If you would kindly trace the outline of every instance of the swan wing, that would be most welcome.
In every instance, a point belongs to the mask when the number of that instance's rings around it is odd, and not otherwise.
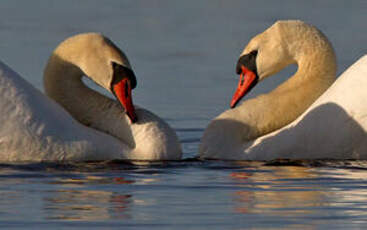
[[[343,159],[367,159],[367,87],[367,55],[365,55],[345,71],[328,90],[307,109],[298,119],[281,129],[264,136],[247,145],[241,158],[264,160],[279,158],[318,159],[322,158]]]
[[[79,123],[73,118],[60,106],[50,99],[45,96],[4,63],[0,62],[0,161],[30,161],[53,160],[98,160],[115,158],[121,158],[123,151],[129,149],[116,139],[107,135],[84,126]]]

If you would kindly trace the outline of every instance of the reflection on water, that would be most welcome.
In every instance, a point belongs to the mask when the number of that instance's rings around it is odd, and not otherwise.
[[[270,174],[263,172],[257,172],[249,174],[242,172],[235,172],[230,175],[237,183],[246,185],[251,184],[257,184],[252,190],[241,190],[233,193],[234,209],[237,212],[245,214],[249,214],[254,213],[268,215],[274,215],[288,217],[300,215],[310,215],[318,211],[316,208],[324,205],[324,198],[327,194],[318,187],[312,187],[311,189],[303,182],[316,177],[316,175],[306,168],[302,167],[282,167]],[[298,184],[293,182],[300,180]]]
[[[45,219],[52,219],[75,220],[80,220],[84,221],[88,220],[97,221],[95,220],[118,219],[127,219],[131,217],[129,211],[130,205],[132,201],[132,195],[128,194],[117,193],[102,191],[71,190],[59,190],[50,192],[48,194],[44,199],[44,204],[43,208],[45,212]]]
[[[280,166],[285,163],[280,161],[278,166],[268,166],[261,162],[205,162],[190,160],[182,162],[175,162],[150,165],[131,166],[122,162],[102,163],[90,163],[70,165],[45,164],[12,166],[13,165],[0,165],[0,227],[8,228],[22,220],[36,227],[38,222],[53,223],[58,227],[66,223],[73,223],[76,227],[93,225],[99,223],[102,228],[115,224],[121,227],[133,225],[142,228],[157,226],[169,229],[206,228],[221,229],[250,227],[259,228],[293,228],[310,229],[339,227],[340,228],[360,227],[367,225],[367,179],[366,162],[335,162],[333,167],[330,162],[318,162],[319,167],[299,166]],[[359,168],[355,169],[356,164]]]
[[[132,195],[126,192],[120,191],[87,190],[83,190],[87,187],[102,185],[127,185],[135,183],[135,180],[131,180],[120,176],[108,178],[99,176],[87,176],[89,175],[78,178],[62,178],[49,182],[49,184],[55,184],[66,188],[48,192],[46,197],[43,198],[43,208],[46,219],[81,220],[80,221],[92,220],[92,221],[112,219],[128,219],[132,217],[129,212],[131,204],[133,201]],[[146,182],[144,179],[142,183]]]
[[[248,173],[241,171],[231,173],[230,177],[239,186],[245,188],[238,191],[234,191],[231,195],[233,203],[233,211],[246,216],[261,215],[264,219],[274,217],[279,220],[286,219],[285,223],[290,220],[296,220],[298,227],[307,228],[315,228],[313,227],[331,220],[342,219],[346,221],[341,226],[346,223],[357,223],[366,221],[367,213],[367,186],[365,182],[367,178],[367,171],[363,170],[338,169],[326,168],[285,167],[275,168],[273,167],[271,173],[265,171]],[[288,227],[296,227],[289,223]]]

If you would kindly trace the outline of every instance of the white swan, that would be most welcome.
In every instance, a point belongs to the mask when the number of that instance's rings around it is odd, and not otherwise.
[[[318,159],[322,158],[341,159],[367,159],[367,55],[362,58],[337,79],[335,83],[336,65],[335,55],[332,46],[321,32],[312,26],[300,21],[279,21],[262,33],[254,37],[246,47],[241,55],[237,65],[237,72],[241,75],[237,90],[232,99],[231,108],[235,107],[238,101],[258,82],[276,73],[288,65],[294,63],[298,65],[298,71],[285,82],[269,93],[244,101],[239,107],[223,112],[211,122],[203,134],[199,151],[202,158],[237,160],[269,160],[279,158],[302,159]]]
[[[21,161],[63,161],[68,160],[75,161],[120,159],[143,160],[176,160],[181,158],[181,148],[175,132],[160,118],[148,111],[141,108],[134,109],[131,98],[131,89],[135,87],[136,80],[126,56],[107,38],[94,32],[71,37],[60,44],[51,55],[44,73],[44,82],[46,94],[54,100],[45,96],[7,66],[0,61],[0,162]],[[87,76],[106,89],[114,93],[121,103],[123,107],[116,101],[86,87],[82,82],[82,76]],[[130,118],[125,115],[124,106]]]

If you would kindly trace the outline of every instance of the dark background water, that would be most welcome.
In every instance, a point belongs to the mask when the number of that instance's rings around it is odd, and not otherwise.
[[[315,25],[323,31],[333,44],[338,58],[339,74],[367,52],[367,0],[283,1],[214,0],[196,1],[130,1],[96,0],[92,1],[52,0],[3,0],[0,4],[0,59],[18,72],[36,87],[42,90],[42,72],[48,57],[57,44],[67,37],[82,32],[101,32],[108,36],[128,55],[138,79],[138,87],[134,92],[134,102],[165,118],[176,130],[183,145],[185,161],[139,166],[118,162],[108,162],[58,165],[54,164],[0,165],[0,228],[9,229],[14,228],[25,229],[98,228],[191,229],[296,228],[308,229],[319,228],[363,228],[366,224],[366,166],[364,161],[326,162],[283,162],[266,165],[262,162],[202,162],[190,159],[196,155],[200,138],[205,127],[212,118],[229,107],[229,101],[236,85],[235,64],[240,53],[251,37],[264,30],[279,19],[300,19]],[[295,72],[295,67],[291,67],[256,87],[249,97],[268,91]]]

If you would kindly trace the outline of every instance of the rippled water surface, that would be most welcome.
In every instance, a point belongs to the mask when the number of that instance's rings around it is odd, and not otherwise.
[[[262,162],[201,162],[193,160],[182,162],[161,163],[153,166],[141,165],[131,165],[120,162],[92,163],[61,165],[52,164],[0,165],[0,208],[0,227],[8,228],[12,227],[29,229],[81,227],[105,229],[123,227],[154,229],[239,229],[243,227],[266,228],[291,228],[310,229],[318,227],[349,229],[355,227],[363,228],[367,222],[367,205],[366,162],[318,162],[316,167],[308,162],[273,162],[267,165]]]
[[[352,229],[365,228],[367,220],[367,166],[365,161],[322,161],[230,162],[212,161],[202,162],[195,159],[201,135],[208,122],[215,116],[229,107],[229,101],[237,83],[234,67],[239,54],[251,37],[262,31],[279,19],[302,19],[319,27],[333,43],[338,59],[338,74],[342,72],[362,55],[367,53],[367,0],[355,0],[347,3],[343,0],[307,1],[293,1],[239,0],[135,1],[93,0],[87,1],[57,0],[3,0],[0,4],[0,59],[18,72],[35,87],[42,90],[42,72],[48,57],[57,44],[67,37],[77,33],[94,31],[104,33],[127,53],[138,79],[138,86],[133,95],[135,103],[151,110],[165,119],[177,132],[182,144],[185,160],[178,162],[168,162],[149,164],[141,162],[137,165],[126,162],[93,162],[74,164],[0,164],[0,229],[64,229],[68,228],[105,229],[129,228],[136,229],[216,229],[272,228],[314,229],[325,228]],[[291,67],[257,86],[249,97],[268,91],[292,74],[296,68]],[[106,93],[92,84],[87,83],[97,90]]]

